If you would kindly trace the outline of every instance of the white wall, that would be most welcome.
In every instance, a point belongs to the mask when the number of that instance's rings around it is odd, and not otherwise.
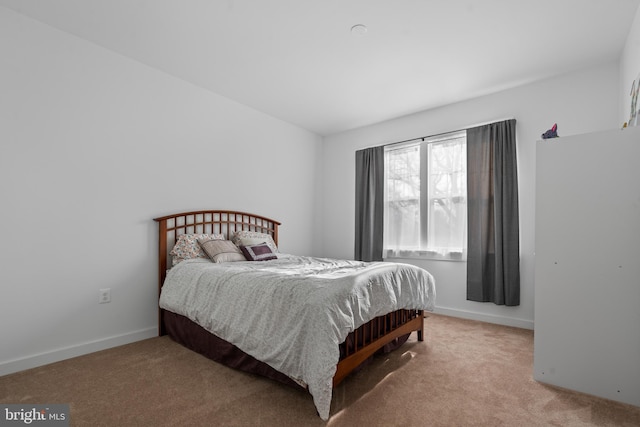
[[[0,374],[155,335],[157,324],[157,230],[152,218],[174,212],[210,208],[234,209],[258,213],[282,221],[281,250],[288,252],[313,255],[320,251],[314,231],[318,228],[317,194],[322,138],[62,32],[0,7],[0,239]],[[112,303],[98,305],[99,288],[112,288]]]
[[[541,134],[557,122],[560,136],[585,133],[618,127],[618,65],[612,62],[596,68],[570,74],[475,99],[369,126],[325,138],[324,155],[324,209],[323,213],[324,251],[327,256],[352,258],[354,237],[355,151],[362,148],[460,129],[476,124],[512,117],[517,118],[517,128],[521,245],[521,306],[509,307],[466,301],[466,264],[446,261],[412,261],[433,273],[437,289],[437,312],[516,326],[532,328],[534,317],[534,232],[535,190],[535,142],[540,139]]]
[[[635,18],[626,41],[620,60],[620,127],[625,122],[629,122],[631,99],[630,93],[632,84],[634,80],[640,80],[640,6],[636,12]]]

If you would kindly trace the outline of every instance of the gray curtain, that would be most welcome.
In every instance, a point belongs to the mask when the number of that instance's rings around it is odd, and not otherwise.
[[[383,261],[383,243],[384,183],[384,147],[380,146],[362,150],[356,151],[356,171],[355,244],[354,256],[356,260],[369,261]]]
[[[520,304],[520,275],[518,191],[516,151],[516,120],[509,120],[477,127],[467,130],[468,228],[467,287],[467,299],[472,301],[491,302],[501,305],[516,306]]]

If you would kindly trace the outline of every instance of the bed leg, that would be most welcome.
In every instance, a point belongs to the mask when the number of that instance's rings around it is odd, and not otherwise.
[[[423,334],[424,328],[424,312],[425,311],[421,310],[418,312],[418,316],[419,316],[421,320],[420,319],[421,325],[419,330],[418,328],[417,335],[418,341],[420,342],[424,341],[424,332]]]

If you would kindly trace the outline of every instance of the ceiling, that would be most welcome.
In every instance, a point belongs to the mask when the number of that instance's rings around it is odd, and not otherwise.
[[[321,135],[327,135],[490,93],[579,69],[617,60],[621,53],[640,0],[481,0],[45,0],[0,0],[0,4],[31,17],[253,108]],[[368,30],[365,35],[353,35],[350,30],[355,24],[365,24]]]

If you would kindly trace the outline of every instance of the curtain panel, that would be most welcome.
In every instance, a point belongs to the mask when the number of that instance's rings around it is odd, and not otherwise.
[[[356,173],[355,242],[354,259],[364,261],[383,261],[384,193],[384,147],[380,146],[362,150],[356,151]]]
[[[467,300],[482,302],[492,302],[499,305],[516,306],[520,304],[520,264],[519,241],[518,190],[516,148],[516,120],[508,120],[472,128],[467,130],[468,243],[467,266]]]

